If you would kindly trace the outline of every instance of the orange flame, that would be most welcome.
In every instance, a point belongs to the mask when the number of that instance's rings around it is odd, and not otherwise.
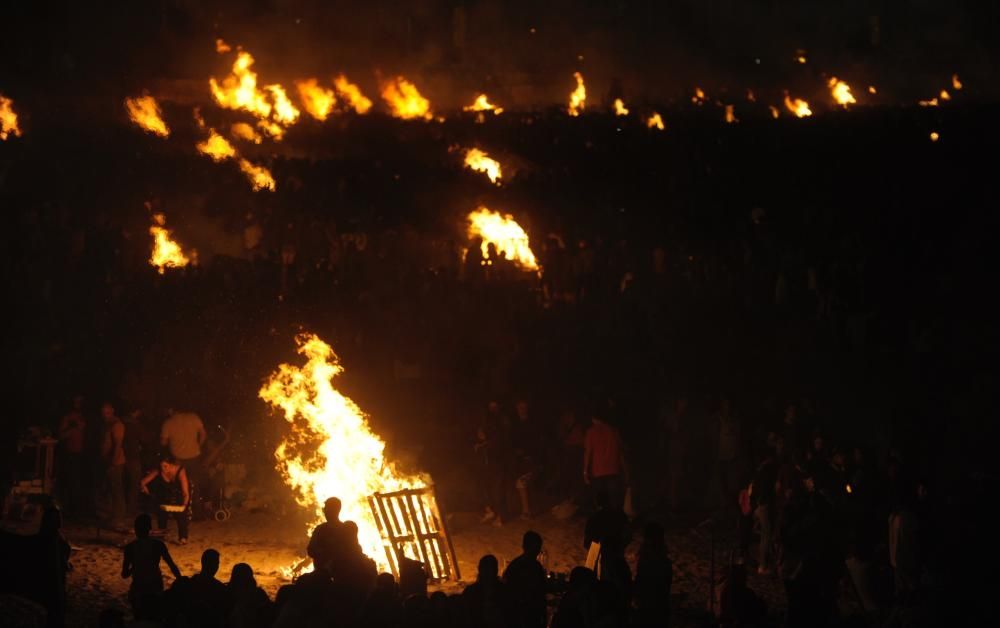
[[[739,122],[738,118],[735,115],[734,109],[734,105],[730,104],[725,106],[725,121],[730,124],[734,123]]]
[[[772,105],[769,105],[768,107],[773,119],[778,119],[780,115],[780,112],[778,108]]]
[[[317,79],[311,78],[306,80],[295,82],[304,107],[309,114],[316,119],[321,121],[326,120],[336,103],[336,99],[333,91],[319,86]]]
[[[692,103],[701,105],[706,99],[706,94],[701,88],[696,86],[694,90],[694,94],[691,99]]]
[[[353,401],[334,388],[332,381],[344,370],[332,347],[314,334],[301,334],[296,338],[297,352],[307,360],[303,366],[281,364],[259,390],[260,398],[282,412],[291,429],[274,453],[277,465],[285,481],[294,491],[296,501],[310,513],[312,528],[323,520],[322,507],[328,497],[338,497],[342,503],[341,517],[358,525],[358,541],[365,554],[375,561],[380,571],[390,570],[383,543],[367,500],[370,495],[424,486],[431,482],[428,476],[403,474],[385,455],[385,443],[371,429],[364,413]]]
[[[918,105],[926,107],[936,107],[940,105],[937,97],[927,100],[922,100],[918,101]]]
[[[272,106],[265,93],[257,89],[257,74],[250,69],[254,62],[254,58],[249,52],[240,51],[232,67],[231,74],[224,78],[220,84],[213,76],[209,81],[211,91],[218,104],[225,108],[236,110],[245,110],[260,118],[270,117]]]
[[[145,93],[143,96],[125,99],[125,106],[131,120],[144,130],[162,137],[169,137],[170,131],[161,116],[161,110],[155,98]]]
[[[203,154],[208,155],[214,162],[220,162],[235,157],[237,153],[234,147],[223,137],[217,133],[214,129],[210,129],[208,138],[204,141],[196,145],[197,150]]]
[[[488,259],[489,244],[493,244],[498,253],[525,270],[539,270],[536,258],[531,249],[528,236],[521,226],[509,214],[503,215],[482,206],[468,215],[469,223],[467,233],[469,240],[478,237],[482,239],[481,250],[484,258]]]
[[[784,104],[789,111],[800,118],[811,116],[812,112],[809,106],[808,102],[798,98],[792,99],[786,92],[784,100]]]
[[[653,114],[647,119],[646,123],[648,128],[655,128],[662,131],[665,127],[661,115],[657,112],[653,112]]]
[[[243,122],[236,122],[231,127],[231,133],[233,137],[258,144],[262,143],[262,136],[250,125]]]
[[[930,140],[933,142],[937,142],[940,137],[939,133],[935,132],[937,131],[932,131],[929,136]]]
[[[429,121],[434,116],[430,113],[430,101],[422,96],[416,86],[401,76],[398,76],[383,83],[382,88],[382,97],[389,106],[394,117],[405,119],[423,118]]]
[[[952,87],[957,91],[963,90],[963,84],[959,78],[958,73],[952,75]]]
[[[629,112],[621,98],[616,98],[613,104],[616,116],[628,116]]]
[[[947,101],[951,100],[951,98],[950,93],[943,89],[940,92],[939,97],[941,101]]]
[[[244,158],[240,158],[239,162],[239,166],[249,180],[254,191],[258,191],[262,189],[266,189],[273,192],[276,188],[275,181],[269,170],[262,166],[256,165]]]
[[[845,82],[834,77],[831,77],[828,82],[828,86],[835,101],[840,105],[846,108],[849,105],[857,102],[854,96],[852,95],[850,86]]]
[[[868,92],[873,95],[877,94],[877,89],[875,86],[871,85],[868,88]]]
[[[499,185],[500,180],[502,176],[501,165],[495,160],[491,158],[483,151],[477,148],[470,148],[466,153],[464,164],[468,167],[475,171],[485,173],[492,182]]]
[[[499,114],[503,112],[503,108],[497,107],[489,102],[486,94],[480,94],[471,105],[463,107],[463,111],[474,111],[476,112],[491,111],[495,114]]]
[[[372,108],[372,101],[362,94],[359,87],[348,80],[345,75],[341,74],[335,78],[334,85],[337,92],[342,98],[346,99],[355,112],[359,114],[365,114]]]
[[[190,263],[190,259],[182,250],[179,244],[171,238],[171,233],[165,226],[165,215],[157,212],[153,217],[154,224],[150,227],[149,232],[153,237],[153,244],[152,253],[149,261],[151,265],[157,268],[160,275],[164,274],[166,268],[178,268],[186,266]]]
[[[21,136],[21,131],[18,125],[18,117],[13,108],[13,101],[0,93],[0,140],[6,140],[12,136],[17,137]]]
[[[570,93],[568,112],[570,116],[578,117],[585,107],[586,97],[586,89],[583,78],[580,72],[574,72],[574,78],[577,84],[576,88]]]
[[[221,54],[226,53],[231,51],[233,49],[222,39],[217,37],[216,42],[216,49],[217,53]]]

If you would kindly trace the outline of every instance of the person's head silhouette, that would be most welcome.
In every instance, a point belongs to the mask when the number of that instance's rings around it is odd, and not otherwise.
[[[140,538],[148,537],[152,528],[152,520],[149,514],[143,513],[138,515],[134,521],[134,528],[136,536]]]
[[[478,565],[478,570],[477,581],[482,582],[491,582],[497,579],[499,571],[498,559],[493,554],[487,554],[480,559]]]
[[[50,536],[56,534],[61,527],[62,523],[62,517],[61,512],[56,506],[50,506],[45,509],[42,516],[39,532],[40,534]]]
[[[204,551],[201,557],[201,573],[210,577],[214,577],[219,570],[220,556],[218,551],[210,548]]]
[[[339,521],[340,513],[342,508],[342,504],[340,499],[336,497],[329,497],[324,504],[324,514],[328,522],[334,522]]]
[[[522,541],[522,549],[525,555],[535,558],[540,554],[543,544],[543,540],[540,534],[534,531],[530,530],[524,533]]]
[[[251,566],[246,563],[237,563],[232,569],[229,583],[234,589],[242,591],[256,589],[257,585]]]

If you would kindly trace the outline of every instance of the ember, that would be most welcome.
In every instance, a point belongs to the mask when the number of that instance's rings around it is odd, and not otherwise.
[[[472,111],[476,112],[493,111],[494,114],[499,114],[503,112],[503,108],[497,107],[490,103],[486,94],[480,94],[473,103],[472,105],[463,107],[463,111]]]
[[[147,94],[143,96],[125,99],[125,106],[131,120],[144,130],[162,137],[168,137],[170,133],[169,128],[162,119],[160,107],[154,98]]]
[[[647,128],[655,128],[662,131],[665,127],[661,116],[658,112],[654,112],[647,120]]]
[[[629,111],[624,104],[623,100],[621,98],[617,98],[614,102],[614,108],[616,116],[627,116],[629,113]]]
[[[730,104],[731,105],[725,105],[725,121],[730,124],[735,123],[740,121],[738,119],[735,115],[734,109],[734,105]]]

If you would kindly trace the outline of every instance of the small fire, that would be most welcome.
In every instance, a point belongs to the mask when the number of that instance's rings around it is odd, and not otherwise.
[[[936,107],[940,105],[937,97],[927,100],[922,100],[918,101],[918,105],[925,107]]]
[[[384,82],[382,86],[382,97],[389,106],[394,117],[405,119],[423,118],[429,120],[433,118],[430,108],[430,103],[428,99],[423,97],[415,85],[398,75],[393,79]]]
[[[152,253],[149,261],[151,265],[157,268],[160,275],[164,274],[166,268],[180,268],[188,265],[191,260],[182,250],[179,244],[171,238],[171,233],[165,226],[165,216],[161,213],[157,213],[153,215],[153,224],[148,231],[153,237],[153,244]]]
[[[653,112],[653,114],[646,120],[647,128],[655,128],[662,131],[665,127],[661,115],[657,112]]]
[[[616,116],[628,116],[629,112],[621,98],[616,98],[614,102],[614,108]]]
[[[236,157],[237,153],[232,144],[213,129],[209,129],[209,137],[204,141],[195,145],[198,151],[212,158],[214,162],[219,162]]]
[[[232,50],[231,46],[226,43],[223,39],[217,37],[216,42],[216,49],[217,53],[221,54],[229,52]]]
[[[929,136],[931,141],[933,142],[937,142],[940,136],[936,131],[932,131]]]
[[[734,109],[734,105],[730,104],[725,106],[725,121],[730,124],[739,122],[738,118],[735,115]]]
[[[848,494],[852,494],[853,490],[851,485],[849,484],[848,483],[845,487],[846,491]]]
[[[868,88],[868,92],[873,95],[877,94],[877,90],[875,86],[870,85]]]
[[[585,107],[586,97],[586,89],[583,78],[580,72],[574,72],[574,78],[577,85],[575,89],[570,93],[569,100],[568,114],[574,117],[579,116]]]
[[[316,78],[311,78],[306,80],[296,82],[296,86],[298,90],[304,108],[314,118],[321,121],[326,120],[336,103],[336,99],[333,90],[321,87]]]
[[[756,96],[753,90],[748,88],[746,90],[746,97],[749,102],[756,102]]]
[[[300,115],[299,111],[291,102],[282,86],[278,85],[270,85],[265,88],[272,94],[272,98],[274,103],[273,116],[277,122],[286,125],[290,125],[295,123]]]
[[[284,87],[279,84],[267,85],[262,90],[257,88],[257,74],[251,70],[254,60],[253,56],[247,51],[240,51],[229,75],[220,82],[213,77],[209,81],[211,91],[217,103],[224,108],[247,111],[259,119],[258,126],[278,141],[284,135],[285,127],[295,123],[300,114],[288,97]]]
[[[772,118],[777,119],[780,117],[780,110],[776,107],[773,105],[769,105],[768,107],[770,112],[772,116]]]
[[[939,95],[940,100],[943,101],[947,101],[951,100],[951,97],[948,91],[942,89]]]
[[[806,64],[807,62],[807,57],[804,55],[800,55],[796,57],[796,61],[800,64]]]
[[[372,101],[363,95],[359,87],[348,80],[345,75],[341,74],[334,79],[334,85],[338,95],[347,101],[357,114],[365,114],[372,108]]]
[[[963,84],[959,78],[958,73],[952,75],[952,86],[954,90],[959,91],[963,89]]]
[[[6,140],[10,137],[21,137],[21,131],[18,125],[18,117],[13,108],[13,101],[0,93],[0,140]]]
[[[478,237],[482,239],[481,250],[484,258],[488,259],[489,244],[493,244],[497,252],[513,262],[525,270],[539,270],[535,256],[531,250],[528,236],[521,226],[515,221],[511,215],[503,215],[482,206],[468,215],[469,224],[467,234],[470,239]]]
[[[856,104],[856,98],[852,95],[850,86],[845,82],[834,77],[831,77],[828,82],[828,86],[835,101],[840,105],[846,108],[849,104]]]
[[[694,94],[691,99],[692,103],[701,105],[707,98],[705,93],[701,88],[696,86],[694,90]]]
[[[277,466],[287,484],[294,490],[296,501],[310,512],[310,530],[324,519],[322,509],[326,498],[337,497],[342,501],[341,519],[355,522],[358,527],[358,541],[365,554],[375,561],[380,572],[390,569],[375,519],[367,500],[370,495],[426,486],[431,480],[427,476],[402,474],[385,455],[385,442],[371,430],[364,413],[353,401],[334,388],[332,381],[344,370],[332,347],[314,334],[301,334],[296,338],[297,352],[307,360],[304,366],[282,364],[270,376],[259,391],[260,398],[282,412],[291,429],[274,453]]]
[[[499,114],[503,112],[503,108],[497,107],[490,103],[486,94],[480,94],[471,105],[463,107],[464,111],[482,112],[487,111],[493,111],[494,114]]]
[[[258,144],[262,143],[262,136],[249,124],[242,122],[236,122],[231,127],[231,133],[233,137]]]
[[[502,176],[501,165],[495,160],[491,158],[483,151],[477,148],[470,148],[466,153],[464,164],[468,167],[475,171],[485,173],[492,182],[499,185]]]
[[[812,112],[809,106],[808,102],[798,98],[792,99],[786,92],[784,100],[785,107],[793,114],[800,118],[811,116]]]
[[[275,181],[269,170],[262,166],[256,165],[244,158],[239,158],[239,166],[249,180],[254,191],[265,189],[273,192],[276,188]]]
[[[170,131],[161,116],[161,110],[155,99],[151,95],[145,94],[137,98],[125,98],[125,106],[131,120],[144,130],[162,137],[169,137]]]

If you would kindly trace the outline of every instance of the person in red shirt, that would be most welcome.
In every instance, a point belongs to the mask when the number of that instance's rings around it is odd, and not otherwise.
[[[601,417],[592,416],[592,425],[588,428],[584,440],[584,457],[583,474],[585,483],[591,485],[595,495],[607,497],[606,503],[619,510],[624,504],[626,480],[626,470],[623,449],[618,431],[604,421]]]
[[[86,475],[84,467],[84,456],[86,421],[82,411],[84,399],[80,394],[73,398],[73,407],[61,420],[58,428],[59,448],[58,470],[59,474],[59,488],[66,511],[73,515],[80,514],[85,505],[84,483],[83,479]]]

